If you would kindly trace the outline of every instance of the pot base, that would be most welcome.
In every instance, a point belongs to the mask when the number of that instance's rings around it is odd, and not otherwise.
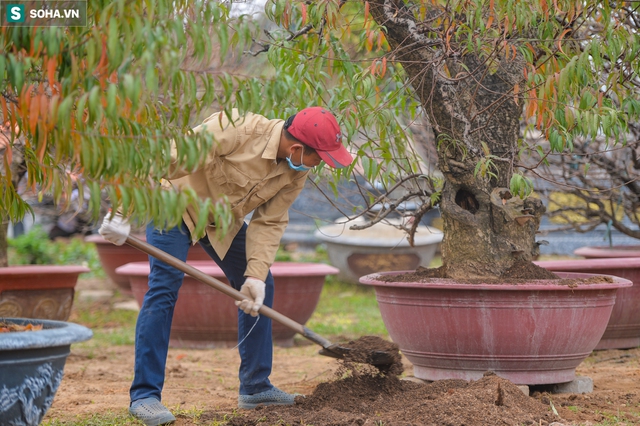
[[[416,353],[414,357],[408,350],[402,352],[412,363],[414,376],[421,379],[431,381],[450,379],[479,380],[489,371],[516,384],[527,385],[556,384],[570,382],[575,379],[575,366],[588,356],[590,352],[559,357],[523,356],[512,357],[484,356],[479,355],[469,357],[457,356],[450,354],[433,354],[433,365],[429,365],[429,355],[424,353]],[[457,361],[461,366],[443,367],[443,358],[454,365]],[[564,365],[556,368],[551,367],[555,364]],[[566,367],[567,363],[572,367]]]
[[[520,372],[510,372],[500,371],[495,374],[514,383],[521,385],[525,383],[529,385],[546,384],[556,384],[567,383],[575,380],[575,369],[568,369],[552,373],[546,372],[531,374]],[[457,370],[435,369],[424,369],[420,367],[414,366],[414,376],[420,379],[430,381],[453,379],[460,379],[468,381],[476,381],[482,378],[487,371],[469,371]]]
[[[632,337],[628,338],[621,338],[601,339],[597,346],[596,346],[594,350],[622,349],[630,349],[640,347],[640,337]]]

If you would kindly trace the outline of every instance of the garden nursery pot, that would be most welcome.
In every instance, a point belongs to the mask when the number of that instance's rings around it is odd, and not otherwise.
[[[360,230],[349,230],[349,224],[334,224],[322,227],[315,232],[315,236],[326,245],[330,263],[340,270],[338,278],[344,281],[358,284],[360,276],[383,271],[412,270],[419,266],[428,267],[433,259],[440,243],[443,238],[443,232],[436,228],[422,225],[418,226],[413,247],[408,243],[406,232],[382,223],[378,223],[368,228]],[[354,224],[363,224],[356,220]]]
[[[179,292],[174,312],[169,345],[180,348],[223,348],[236,346],[238,340],[237,315],[238,310],[233,299],[187,275]],[[320,297],[326,276],[338,274],[338,270],[331,266],[317,263],[275,262],[271,268],[275,283],[274,309],[295,321],[304,325],[314,312]],[[135,298],[141,307],[148,285],[149,264],[145,262],[133,262],[117,268],[118,274],[128,278]],[[294,331],[274,321],[272,331],[275,344],[284,347],[293,346]],[[188,264],[221,281],[229,284],[221,269],[212,261],[187,261]]]
[[[143,262],[148,261],[148,256],[144,253],[126,244],[118,246],[108,241],[98,234],[86,236],[85,241],[95,244],[100,262],[103,269],[112,282],[114,282],[122,293],[129,296],[133,296],[129,281],[126,277],[120,275],[115,271],[118,267],[131,262]],[[191,246],[188,253],[188,260],[212,260],[199,244],[194,245],[196,246]],[[145,235],[136,235],[137,238],[146,241]]]
[[[52,403],[56,392],[62,380],[65,363],[70,351],[70,344],[88,340],[92,337],[91,329],[72,323],[58,321],[16,318],[2,318],[5,323],[43,325],[43,330],[0,333],[0,424],[7,425],[35,426],[39,425]]]
[[[475,284],[461,283],[451,279],[425,279],[421,282],[396,282],[391,277],[405,272],[387,272],[362,277],[360,283],[374,287],[382,318],[391,338],[413,365],[415,377],[427,380],[455,379],[478,380],[489,370],[517,384],[528,385],[564,383],[574,380],[576,367],[589,355],[599,342],[605,330],[615,302],[617,289],[632,286],[630,280],[612,276],[613,283],[559,285],[561,280],[542,280],[513,284]],[[596,274],[557,272],[559,278],[574,279],[593,278]],[[381,276],[391,281],[382,281]]]
[[[82,266],[64,265],[25,265],[23,266],[12,266],[0,268],[0,317],[11,317],[34,318],[65,321],[69,318],[73,302],[75,289],[79,275],[90,271],[90,269]]]
[[[622,288],[618,290],[614,307],[606,329],[601,339],[595,348],[596,350],[613,349],[624,349],[640,347],[640,257],[636,258],[609,258],[575,259],[551,261],[539,261],[534,263],[553,272],[581,272],[611,275],[624,278],[634,282],[632,287]]]

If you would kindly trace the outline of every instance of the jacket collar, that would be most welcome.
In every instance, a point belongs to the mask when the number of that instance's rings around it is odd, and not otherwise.
[[[267,144],[262,154],[262,158],[277,161],[277,153],[278,152],[281,135],[284,124],[284,120],[277,120],[277,123],[273,127],[268,139]]]

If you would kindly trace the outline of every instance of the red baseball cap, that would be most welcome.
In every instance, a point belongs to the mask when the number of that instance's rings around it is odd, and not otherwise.
[[[291,122],[287,121],[284,126],[292,136],[315,150],[322,159],[330,166],[334,168],[341,168],[346,167],[352,163],[353,158],[349,151],[341,144],[342,136],[340,128],[336,119],[332,113],[321,107],[310,107],[302,110],[296,114]]]

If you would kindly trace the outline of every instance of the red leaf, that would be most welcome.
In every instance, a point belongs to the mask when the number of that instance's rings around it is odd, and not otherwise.
[[[54,86],[55,77],[55,73],[57,62],[55,57],[52,57],[48,60],[47,65],[47,73],[49,85],[52,87]]]
[[[35,95],[31,100],[29,108],[29,127],[32,135],[36,134],[35,133],[37,124],[39,116],[40,106],[40,95]],[[27,96],[31,96],[28,93]]]

